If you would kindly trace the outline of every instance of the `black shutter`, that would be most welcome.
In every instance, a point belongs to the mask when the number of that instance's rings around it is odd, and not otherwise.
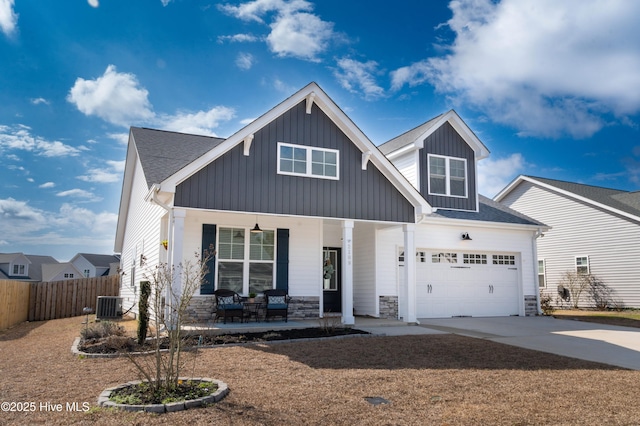
[[[288,268],[289,260],[289,229],[277,229],[277,243],[276,266],[276,289],[283,289],[288,291],[288,282],[289,272]]]
[[[203,224],[202,229],[202,258],[205,258],[205,250],[209,252],[210,260],[207,262],[208,272],[205,276],[205,280],[201,285],[200,290],[200,294],[204,295],[207,294],[213,294],[215,281],[215,256],[214,254],[216,250],[216,224]]]

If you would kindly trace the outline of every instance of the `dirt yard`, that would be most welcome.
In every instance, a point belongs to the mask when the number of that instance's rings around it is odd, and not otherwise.
[[[130,425],[163,424],[274,425],[487,425],[599,425],[640,424],[640,408],[636,400],[640,394],[640,371],[631,371],[455,335],[435,335],[392,337],[359,337],[330,340],[228,347],[201,350],[195,360],[190,360],[184,375],[213,377],[227,382],[232,392],[221,402],[209,407],[162,415],[113,411],[96,407],[97,396],[105,388],[137,378],[135,370],[127,359],[81,359],[71,355],[70,346],[80,330],[83,317],[23,324],[0,334],[0,399],[3,409],[0,413],[0,424],[81,424]],[[381,397],[388,402],[372,406],[365,397]],[[23,411],[7,411],[7,407]]]

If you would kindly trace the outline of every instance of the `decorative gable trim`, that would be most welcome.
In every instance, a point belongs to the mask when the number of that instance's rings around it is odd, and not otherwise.
[[[333,122],[362,153],[370,152],[367,162],[372,162],[380,171],[400,192],[409,202],[415,206],[415,212],[417,216],[431,212],[431,207],[420,194],[361,131],[328,96],[317,84],[311,83],[305,87],[209,151],[176,173],[160,183],[163,192],[175,193],[177,186],[216,159],[229,151],[242,142],[250,135],[254,134],[302,101],[306,101],[305,112],[310,113],[314,105],[322,110],[327,117]]]

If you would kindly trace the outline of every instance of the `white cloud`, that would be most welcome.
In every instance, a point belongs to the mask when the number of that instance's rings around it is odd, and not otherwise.
[[[515,127],[524,135],[555,137],[566,135],[579,138],[591,136],[606,124],[602,116],[611,114],[623,120],[625,114],[632,114],[640,110],[640,32],[636,17],[640,15],[640,2],[620,0],[570,0],[559,2],[552,0],[456,0],[449,4],[454,16],[447,23],[456,36],[448,55],[423,60],[397,70],[391,74],[393,88],[397,90],[406,84],[411,86],[429,82],[456,101],[482,111],[493,121]]]
[[[249,70],[253,66],[254,60],[254,56],[249,53],[241,52],[237,55],[235,63],[237,67],[243,70]]]
[[[93,80],[77,79],[74,85],[70,90],[67,100],[75,105],[84,115],[95,115],[111,123],[127,127],[136,122],[148,120],[154,117],[151,105],[148,99],[148,91],[140,86],[135,75],[128,73],[118,73],[114,65],[109,65],[103,75]]]
[[[41,104],[50,105],[50,103],[47,99],[40,97],[39,98],[35,98],[31,99],[32,104],[37,105]]]
[[[128,144],[129,134],[127,133],[108,133],[106,136],[109,138],[114,140],[118,142],[123,145],[127,145]]]
[[[313,4],[305,0],[294,0],[290,1],[278,0],[255,0],[235,6],[227,4],[218,6],[220,10],[241,20],[265,23],[263,19],[266,15],[272,17],[270,25],[271,31],[266,38],[267,45],[273,53],[281,57],[291,57],[318,62],[318,55],[324,52],[328,47],[329,42],[336,36],[333,30],[334,23],[325,21],[309,12],[313,11]]]
[[[122,175],[124,171],[125,161],[115,161],[109,160],[105,163],[110,167],[104,168],[94,168],[88,169],[85,175],[78,176],[78,179],[86,182],[107,183],[112,183],[121,181]]]
[[[14,0],[0,0],[0,29],[5,35],[10,36],[13,34],[16,29],[17,25],[18,15],[13,11],[14,4]]]
[[[57,157],[76,156],[80,153],[79,149],[58,141],[49,141],[41,137],[32,135],[28,126],[20,125],[11,127],[0,125],[0,153],[6,150],[21,150],[31,152],[37,155],[47,157]]]
[[[377,74],[377,62],[373,61],[362,62],[347,58],[343,58],[337,61],[339,69],[335,70],[334,74],[343,88],[353,93],[363,94],[365,99],[370,100],[374,100],[385,96],[384,89],[376,84],[375,74]]]
[[[218,126],[221,121],[228,121],[236,115],[234,109],[222,106],[216,106],[207,111],[199,111],[195,113],[180,112],[173,115],[166,115],[161,118],[158,123],[163,129],[178,132],[198,134],[203,135],[216,136],[214,130]]]
[[[44,189],[48,188],[52,188],[56,186],[54,182],[48,181],[50,182],[46,182],[40,185],[39,184],[39,188],[43,188]]]
[[[491,197],[496,195],[509,183],[516,177],[524,171],[526,163],[523,157],[520,153],[516,153],[504,158],[493,159],[487,158],[478,162],[478,187],[481,194]]]
[[[99,7],[99,0],[87,0],[89,5],[92,7],[97,8]]]
[[[2,218],[4,232],[10,233],[14,230],[35,231],[42,229],[46,224],[46,214],[41,210],[30,207],[26,201],[19,201],[12,198],[7,199],[0,199],[0,218]]]
[[[162,5],[165,7],[170,3],[171,3],[172,0],[161,0]]]
[[[255,42],[260,40],[259,38],[253,35],[249,34],[234,34],[236,35],[231,35],[219,36],[218,39],[218,43],[224,43],[225,41],[234,42]]]
[[[56,196],[61,197],[83,198],[89,201],[100,201],[103,199],[96,196],[92,193],[88,191],[77,188],[69,190],[63,191],[56,193]]]

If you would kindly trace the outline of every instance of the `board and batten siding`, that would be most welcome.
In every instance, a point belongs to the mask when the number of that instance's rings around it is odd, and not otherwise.
[[[369,163],[366,170],[361,169],[362,153],[317,105],[313,105],[311,114],[306,114],[304,100],[255,133],[249,156],[244,156],[242,142],[234,147],[177,186],[175,198],[175,206],[228,211],[267,213],[271,214],[401,222],[415,222],[415,208],[373,164]],[[339,180],[282,175],[277,172],[277,142],[339,150]]]
[[[425,139],[424,146],[420,151],[419,158],[420,182],[420,191],[431,206],[450,209],[476,211],[477,207],[476,180],[476,171],[475,154],[473,150],[447,121],[432,134]],[[467,165],[467,198],[434,195],[429,195],[429,181],[428,154],[433,154],[451,157],[466,159]]]
[[[590,272],[599,277],[615,291],[614,299],[621,301],[625,307],[640,307],[640,224],[631,220],[528,182],[522,182],[507,195],[501,202],[506,205],[552,227],[543,238],[537,239],[538,259],[545,261],[546,285],[543,292],[550,295],[555,302],[557,291],[557,287],[566,271],[575,272],[575,256],[589,256]],[[586,299],[582,306],[588,306]]]
[[[136,161],[129,204],[129,208],[126,219],[126,232],[124,236],[120,266],[125,275],[121,279],[121,285],[120,294],[123,298],[123,307],[126,311],[133,306],[132,312],[137,313],[137,292],[139,292],[139,282],[148,278],[149,274],[153,272],[150,266],[140,265],[140,258],[142,254],[146,260],[146,265],[158,265],[160,261],[160,250],[164,250],[160,243],[161,227],[161,219],[167,212],[157,205],[143,201],[149,189],[140,162]]]

